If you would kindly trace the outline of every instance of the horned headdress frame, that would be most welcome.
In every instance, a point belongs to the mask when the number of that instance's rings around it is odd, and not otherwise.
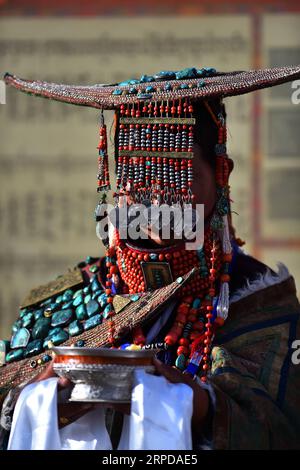
[[[183,99],[188,98],[192,100],[212,99],[239,95],[274,86],[300,78],[300,65],[246,71],[218,72],[214,69],[209,67],[198,69],[194,67],[175,72],[171,71],[162,71],[154,75],[144,75],[139,79],[132,79],[125,82],[113,84],[97,84],[89,86],[82,86],[52,83],[44,81],[23,79],[9,73],[5,74],[4,79],[7,84],[26,93],[71,104],[102,109],[117,109],[123,104],[130,104],[148,101],[163,101]]]

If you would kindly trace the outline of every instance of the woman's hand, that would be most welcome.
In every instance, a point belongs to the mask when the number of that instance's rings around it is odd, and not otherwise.
[[[117,404],[111,403],[97,403],[73,402],[67,402],[65,403],[58,403],[58,419],[60,428],[65,426],[75,421],[90,411],[95,409],[98,407],[109,407],[126,414],[130,414],[130,405]],[[35,383],[53,377],[57,377],[53,369],[53,361],[48,364],[48,366],[29,383]],[[72,382],[67,379],[63,377],[58,377],[58,391],[62,390],[67,389],[71,390],[73,386]]]
[[[196,438],[201,434],[205,421],[208,415],[209,405],[209,396],[207,391],[205,390],[187,374],[184,374],[178,370],[170,366],[164,364],[160,361],[158,359],[154,359],[154,364],[158,373],[163,376],[172,383],[183,383],[189,386],[193,389],[193,408],[192,425],[193,433]]]
[[[54,377],[57,377],[57,374],[54,372],[53,367],[53,359],[46,367],[43,371],[33,378],[28,384],[34,383]],[[58,389],[61,390],[65,388],[71,388],[72,384],[71,383],[68,379],[61,377],[59,377],[58,382]]]
[[[63,427],[69,424],[78,419],[88,412],[95,408],[95,405],[90,403],[70,403],[58,403],[58,418],[59,428]],[[51,361],[44,370],[28,383],[34,383],[51,378],[52,377],[57,377],[53,369],[53,361]],[[58,377],[58,391],[61,391],[65,389],[69,389],[71,391],[73,384],[67,379],[63,377]]]

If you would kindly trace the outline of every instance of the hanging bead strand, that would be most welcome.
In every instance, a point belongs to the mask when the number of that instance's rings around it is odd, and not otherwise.
[[[100,117],[99,140],[98,149],[99,153],[98,160],[98,173],[97,177],[98,181],[98,191],[106,191],[110,189],[109,171],[108,162],[107,136],[106,126],[104,122],[104,115],[102,109]]]
[[[202,366],[203,374],[201,378],[203,382],[207,382],[207,374],[209,369],[210,355],[211,344],[213,339],[213,324],[212,320],[213,316],[212,312],[213,310],[213,299],[215,294],[216,270],[215,266],[216,260],[216,244],[214,239],[213,244],[211,251],[211,257],[210,259],[211,263],[209,279],[210,283],[209,294],[207,299],[206,312],[206,320],[205,327],[206,329],[204,334],[205,338],[204,343],[205,347],[204,348],[203,364]]]

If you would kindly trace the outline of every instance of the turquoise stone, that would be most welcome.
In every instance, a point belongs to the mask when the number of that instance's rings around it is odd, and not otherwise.
[[[82,304],[78,306],[75,311],[76,317],[79,320],[83,320],[87,317],[86,306],[83,304]]]
[[[84,329],[85,331],[89,330],[102,323],[102,315],[98,314],[97,314],[87,320],[86,321],[84,324]]]
[[[154,81],[154,77],[153,76],[143,75],[142,75],[140,79],[140,83],[145,83]]]
[[[112,308],[111,304],[108,304],[105,308],[103,312],[103,318],[106,319],[110,316],[109,315],[112,310]]]
[[[98,301],[100,305],[102,308],[105,307],[106,303],[107,305],[107,295],[104,293],[100,295],[98,299]]]
[[[205,81],[204,80],[200,80],[197,84],[197,87],[200,88],[201,88],[205,86]]]
[[[32,338],[35,339],[42,339],[46,337],[47,337],[49,330],[51,322],[51,319],[49,318],[40,318],[35,324],[32,330]]]
[[[92,294],[92,298],[93,300],[98,298],[98,296],[103,292],[100,290],[98,290]]]
[[[152,86],[147,86],[145,90],[147,94],[148,93],[151,93],[156,91],[154,87]]]
[[[90,293],[90,286],[86,286],[83,290],[83,293],[86,294]]]
[[[52,304],[51,302],[47,308],[51,308],[52,312],[56,311],[60,308],[58,304],[56,302],[52,302]]]
[[[138,99],[143,100],[150,100],[152,98],[152,94],[143,93],[139,93],[137,96]]]
[[[48,335],[48,337],[44,339],[43,344],[43,349],[48,349],[49,346],[48,345],[49,341],[52,341],[52,337],[51,339]]]
[[[83,347],[85,345],[85,341],[83,340],[79,340],[75,343],[75,347]]]
[[[51,325],[52,327],[63,326],[67,325],[72,319],[73,315],[73,310],[71,309],[64,309],[66,310],[61,310],[53,314],[51,321]]]
[[[186,68],[180,71],[176,72],[176,78],[177,80],[182,79],[189,79],[196,78],[197,76],[197,69],[193,67],[194,68]]]
[[[77,295],[73,301],[73,306],[76,307],[81,304],[83,303],[83,297],[82,292],[81,294]]]
[[[25,308],[21,310],[20,309],[19,316],[21,319],[28,313],[28,309],[26,308]]]
[[[160,71],[160,72],[154,75],[155,80],[172,80],[176,79],[176,73],[172,71]]]
[[[65,303],[61,306],[61,309],[65,310],[66,309],[72,308],[73,304],[73,300],[69,301]]]
[[[92,292],[96,292],[97,290],[101,290],[101,286],[97,278],[95,277],[91,283],[90,287],[91,287]]]
[[[63,300],[63,297],[64,296],[60,295],[56,298],[55,303],[56,303],[60,305],[61,304]]]
[[[73,291],[70,289],[69,289],[65,291],[63,295],[63,301],[65,302],[70,301],[73,297]]]
[[[189,88],[188,84],[184,83],[185,84],[181,84],[180,87],[182,89],[189,89]]]
[[[43,306],[46,306],[50,304],[53,300],[54,299],[50,298],[44,301],[39,305]]]
[[[76,320],[71,323],[70,322],[69,329],[69,335],[71,336],[75,336],[81,334],[83,331],[83,327],[82,323],[81,323],[77,320]]]
[[[151,253],[150,256],[151,261],[156,261],[158,259],[158,255],[154,253]]]
[[[197,309],[201,306],[201,300],[198,298],[197,298],[193,301],[192,308]]]
[[[90,266],[89,270],[91,273],[95,273],[99,271],[99,266],[95,265],[91,265],[93,266]]]
[[[167,91],[172,91],[172,85],[170,84],[166,84],[165,89]]]
[[[114,95],[122,95],[122,90],[117,88],[118,89],[114,89],[112,93]]]
[[[217,72],[215,68],[211,67],[204,67],[204,71],[206,72],[207,76],[210,75],[210,76],[216,73]]]
[[[56,346],[64,342],[69,339],[69,334],[64,330],[60,330],[62,331],[52,336],[51,339],[52,343]]]
[[[140,296],[138,294],[134,294],[130,296],[130,299],[135,302],[136,301],[138,300]]]
[[[85,260],[86,264],[90,264],[92,262],[93,258],[91,256],[87,256]]]
[[[44,356],[43,354],[42,361],[44,363],[50,362],[52,358],[49,354],[45,354]]]
[[[137,94],[138,90],[134,87],[133,87],[129,89],[129,94]]]
[[[43,342],[41,339],[37,339],[35,340],[30,342],[25,350],[24,355],[24,357],[29,357],[33,355],[39,354],[43,349]]]
[[[86,304],[90,303],[89,302],[92,298],[90,294],[89,294],[85,296],[84,299],[84,303]]]
[[[19,319],[15,321],[12,327],[12,334],[16,333],[22,326],[22,321],[23,320]]]
[[[39,309],[34,312],[34,317],[35,321],[39,320],[39,319],[44,317],[44,311],[43,309]]]
[[[176,280],[177,283],[180,284],[182,283],[183,279],[182,277],[178,277]]]
[[[186,363],[186,359],[184,354],[180,354],[177,358],[175,362],[176,367],[180,370],[184,370],[185,368]]]
[[[75,299],[78,295],[82,294],[83,290],[82,292],[82,289],[80,289],[76,291],[73,295],[73,299]]]
[[[124,81],[119,83],[119,86],[124,86],[135,85],[139,83],[139,80],[135,79],[129,79],[131,80]]]
[[[10,348],[10,342],[6,340],[0,340],[0,366],[4,365],[6,362],[6,356]]]
[[[87,303],[86,308],[88,317],[90,317],[96,314],[97,313],[99,313],[100,307],[97,301],[93,300],[91,300]]]
[[[21,360],[23,358],[24,354],[24,349],[15,349],[17,350],[10,351],[6,356],[6,362],[9,363],[15,361]]]
[[[49,330],[48,337],[49,338],[50,338],[55,335],[61,332],[62,330],[62,328],[60,327],[54,327],[56,328],[52,328]]]
[[[12,349],[23,348],[25,348],[27,345],[29,341],[30,337],[30,333],[28,329],[24,328],[20,328],[12,337],[10,345]]]
[[[31,327],[34,320],[34,314],[31,312],[25,315],[22,320],[22,326],[26,328],[27,328]]]
[[[197,77],[204,77],[206,74],[205,69],[203,68],[201,69],[197,69]]]

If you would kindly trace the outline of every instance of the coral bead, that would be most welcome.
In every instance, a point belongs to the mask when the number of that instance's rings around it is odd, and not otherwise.
[[[182,354],[184,354],[186,357],[189,353],[189,349],[187,347],[183,346],[179,346],[177,350],[177,354],[178,356]]]
[[[175,335],[170,334],[165,337],[165,343],[170,346],[174,345],[176,341],[176,339]]]
[[[186,338],[180,338],[179,343],[181,346],[186,346],[187,348],[189,344],[189,340]]]
[[[117,274],[118,272],[118,268],[115,264],[114,266],[111,266],[110,269],[110,274]]]

